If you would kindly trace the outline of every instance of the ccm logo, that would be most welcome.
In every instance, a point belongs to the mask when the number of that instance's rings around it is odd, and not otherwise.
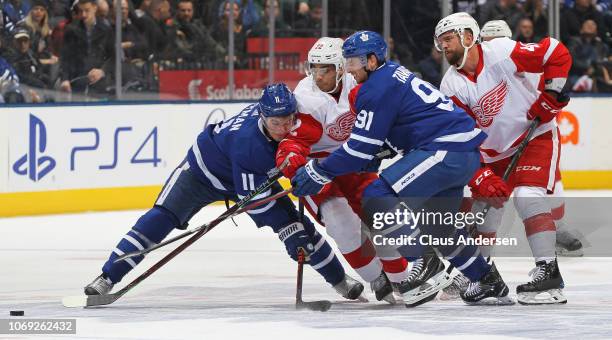
[[[538,166],[517,166],[516,168],[516,172],[523,171],[540,171],[542,168]]]

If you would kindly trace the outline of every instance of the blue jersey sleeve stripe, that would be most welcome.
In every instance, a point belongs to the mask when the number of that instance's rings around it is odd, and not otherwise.
[[[372,160],[374,157],[374,156],[360,152],[350,148],[348,145],[348,143],[344,143],[343,145],[343,149],[350,155],[355,157],[368,160]]]
[[[351,139],[362,142],[379,146],[382,146],[384,142],[380,140],[375,139],[366,137],[352,133],[351,132],[350,139]]]
[[[474,128],[472,131],[452,134],[443,136],[441,136],[433,140],[435,142],[466,142],[471,140],[477,136],[482,132],[479,128]]]
[[[211,173],[210,172],[205,165],[203,159],[202,160],[202,155],[199,149],[198,142],[196,141],[193,146],[192,150],[196,158],[197,163],[200,169],[213,185],[216,189],[227,191],[227,190],[220,181],[220,180]]]

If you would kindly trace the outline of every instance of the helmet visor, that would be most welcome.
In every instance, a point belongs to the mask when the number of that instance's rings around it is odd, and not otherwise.
[[[335,65],[327,64],[322,64],[306,63],[306,73],[307,75],[312,76],[316,78],[318,76],[324,76],[335,70]]]
[[[436,49],[441,52],[443,51],[444,47],[449,45],[455,37],[459,37],[459,33],[455,30],[451,30],[451,31],[444,32],[444,33],[438,36],[439,37],[434,36],[434,44]]]
[[[351,72],[359,70],[363,68],[367,65],[367,59],[366,55],[359,55],[361,56],[348,57],[345,61],[345,67],[347,72]]]

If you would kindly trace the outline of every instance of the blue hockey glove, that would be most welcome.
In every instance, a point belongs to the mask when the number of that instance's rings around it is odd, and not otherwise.
[[[297,171],[291,182],[293,189],[292,193],[296,196],[307,196],[316,194],[320,192],[325,184],[330,183],[333,177],[321,168],[316,160],[310,160],[306,165],[297,170]]]
[[[278,231],[278,237],[284,244],[288,254],[293,260],[297,261],[298,257],[298,249],[301,248],[303,249],[307,260],[309,259],[308,255],[314,251],[314,247],[311,241],[311,237],[307,233],[304,228],[303,224],[299,222],[294,222],[282,228]]]

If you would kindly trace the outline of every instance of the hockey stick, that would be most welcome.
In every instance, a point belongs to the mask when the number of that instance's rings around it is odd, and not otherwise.
[[[507,181],[510,175],[516,166],[526,147],[533,135],[540,122],[540,118],[536,117],[532,122],[529,128],[526,136],[524,140],[520,144],[512,158],[502,177],[503,181]],[[482,212],[483,214],[483,220],[486,219],[487,214],[491,207],[491,204],[487,203]],[[447,273],[450,274],[454,267],[451,263],[447,269]],[[472,229],[476,227],[472,225]]]
[[[205,228],[208,228],[209,224],[204,224],[192,229],[145,249],[127,253],[116,258],[113,263],[119,262],[129,258],[145,255],[155,250],[186,237],[192,234],[196,233]],[[241,208],[224,218],[225,219],[233,217],[247,211],[251,210],[267,203],[288,195],[292,191],[292,187],[263,199],[256,201]]]
[[[297,275],[296,298],[296,310],[303,310],[308,309],[308,310],[325,312],[331,308],[331,302],[327,300],[312,301],[308,302],[302,300],[303,273],[303,269],[305,258],[304,251],[300,248],[298,251],[298,264]]]
[[[309,310],[325,312],[331,308],[331,302],[326,300],[315,301],[307,302],[302,300],[303,274],[303,268],[305,260],[305,256],[304,251],[301,247],[297,250],[298,254],[298,267],[297,272],[296,295],[296,310],[302,310],[307,309]],[[301,199],[298,204],[299,216],[299,222],[303,222],[302,221],[304,214],[304,206]]]
[[[212,229],[221,222],[237,211],[244,207],[255,197],[269,189],[283,175],[281,171],[289,161],[285,161],[279,168],[272,169],[268,174],[268,179],[254,190],[231,207],[229,209],[196,233],[186,241],[181,244],[175,249],[123,288],[115,293],[103,295],[92,295],[88,296],[84,295],[64,297],[61,303],[66,307],[84,307],[106,305],[113,303],[163,266]]]

